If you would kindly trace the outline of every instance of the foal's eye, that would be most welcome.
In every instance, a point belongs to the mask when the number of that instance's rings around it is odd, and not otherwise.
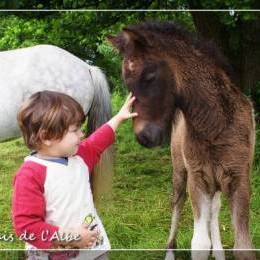
[[[151,81],[155,79],[156,73],[154,72],[149,72],[151,73],[147,73],[144,78],[145,80],[150,82]]]

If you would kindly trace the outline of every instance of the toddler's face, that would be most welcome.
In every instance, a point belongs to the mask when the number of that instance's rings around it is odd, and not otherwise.
[[[53,147],[56,151],[57,156],[62,157],[67,157],[75,155],[77,151],[81,140],[84,135],[83,134],[79,126],[71,125],[66,133],[61,140],[53,141],[52,147],[53,145]]]

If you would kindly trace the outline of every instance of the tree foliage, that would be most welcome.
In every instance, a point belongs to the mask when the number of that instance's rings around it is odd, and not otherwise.
[[[202,0],[145,0],[141,1],[131,0],[118,1],[112,0],[106,2],[98,0],[14,0],[0,1],[0,8],[19,9],[30,9],[39,10],[39,12],[0,12],[0,49],[4,50],[35,45],[43,43],[57,45],[84,59],[88,60],[105,69],[113,87],[120,88],[120,58],[106,41],[106,35],[115,34],[121,30],[124,26],[146,20],[177,21],[183,24],[191,30],[196,32],[206,39],[211,39],[217,43],[234,67],[241,89],[253,98],[256,109],[260,111],[260,12],[238,11],[232,11],[237,8],[241,10],[259,7],[260,2],[253,0],[220,0],[216,1]],[[147,11],[134,12],[130,11],[111,12],[107,11],[89,11],[85,9],[123,9],[147,9]],[[225,8],[231,11],[211,12],[196,11],[198,9],[216,9]],[[152,9],[183,9],[184,11],[169,12],[163,11],[148,11]],[[77,9],[80,11],[55,11],[55,9],[63,10],[68,9]],[[185,11],[185,9],[192,9],[193,11]],[[82,13],[81,8],[86,10]]]
[[[174,13],[152,12],[148,13],[144,12],[81,12],[65,11],[67,12],[56,12],[44,14],[36,12],[32,13],[28,12],[18,13],[13,12],[9,13],[5,12],[0,14],[0,24],[1,28],[0,33],[0,50],[7,50],[32,46],[38,44],[51,44],[56,45],[69,51],[79,57],[103,68],[109,78],[112,87],[120,89],[121,83],[121,68],[120,64],[121,60],[119,56],[109,43],[106,40],[106,36],[118,33],[121,29],[129,24],[137,23],[146,19],[151,20],[182,20],[188,27],[192,28],[193,24],[189,13]]]

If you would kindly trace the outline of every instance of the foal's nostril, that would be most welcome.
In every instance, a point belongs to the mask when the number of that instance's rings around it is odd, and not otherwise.
[[[147,137],[145,133],[142,133],[137,136],[138,142],[142,145],[146,147],[149,147],[150,145],[150,141],[148,135]]]
[[[146,127],[145,128],[142,132],[137,135],[137,139],[140,144],[148,148],[151,148],[162,144],[163,138],[163,133],[160,127],[154,126],[155,125],[150,125]]]

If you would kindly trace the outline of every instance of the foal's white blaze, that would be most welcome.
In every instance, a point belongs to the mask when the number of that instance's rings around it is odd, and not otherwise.
[[[225,259],[225,257],[221,241],[220,233],[219,228],[219,223],[218,218],[221,205],[221,201],[220,197],[221,193],[220,192],[216,192],[212,200],[212,206],[211,210],[212,210],[210,226],[213,254],[215,258],[215,259],[220,260]]]
[[[129,60],[128,59],[125,63],[126,67],[126,69],[130,71],[134,71],[135,65],[133,61]]]
[[[192,241],[191,243],[192,247],[192,259],[197,260],[204,260],[208,259],[209,254],[211,246],[211,241],[209,235],[209,226],[211,214],[211,201],[209,197],[201,193],[200,200],[199,210],[200,212],[198,220],[194,218],[194,231]]]
[[[134,69],[134,62],[130,61],[129,60],[128,67],[130,71],[133,71]]]

